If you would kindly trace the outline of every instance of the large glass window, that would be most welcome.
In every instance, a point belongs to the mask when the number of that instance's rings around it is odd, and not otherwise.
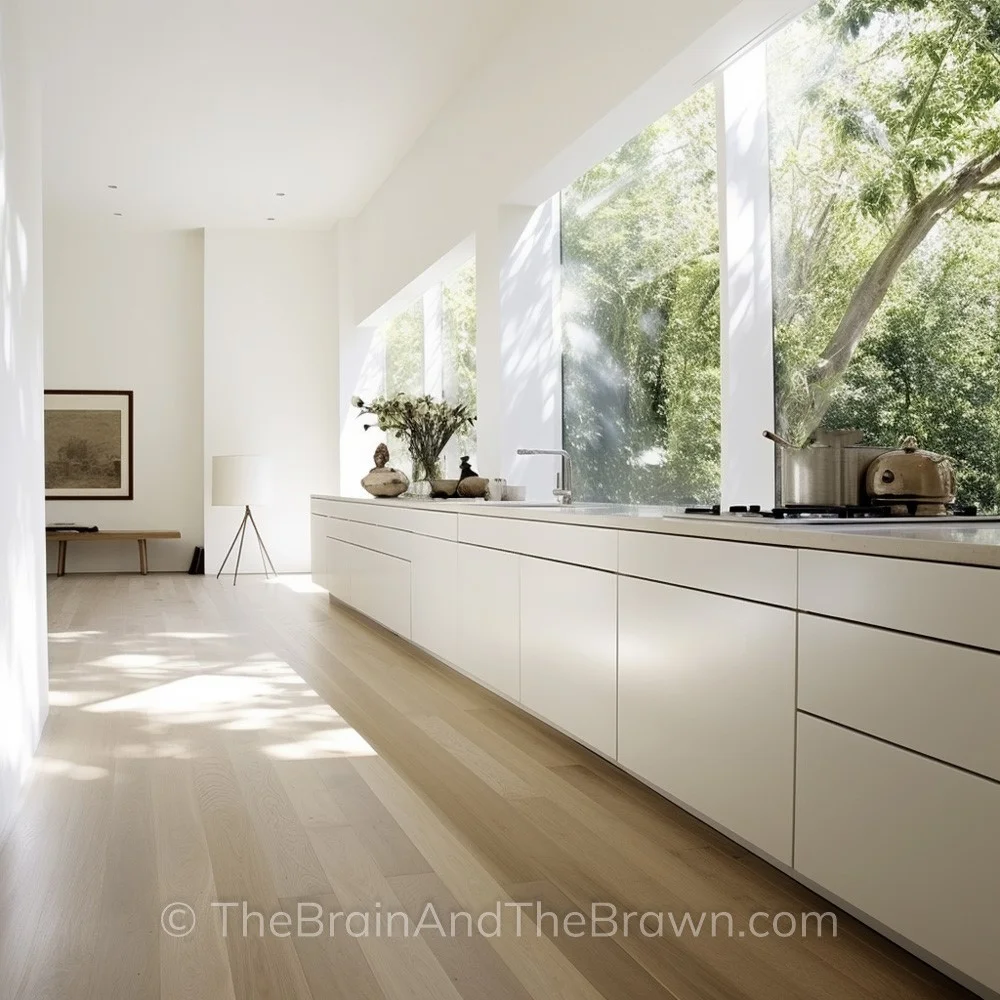
[[[441,292],[441,339],[443,398],[450,402],[469,405],[475,413],[477,397],[476,335],[477,331],[476,280],[476,261],[473,257],[443,282]],[[446,469],[457,474],[459,456],[469,455],[471,464],[476,468],[476,431],[474,426],[467,434],[452,439],[445,451]]]
[[[783,434],[802,444],[819,428],[861,428],[872,445],[894,446],[902,435],[914,434],[923,446],[957,459],[960,500],[990,511],[1000,507],[1000,195],[1000,23],[987,5],[939,0],[900,3],[895,0],[825,0],[767,42],[768,101],[770,125],[777,424]]]
[[[384,394],[426,394],[452,402],[476,406],[476,291],[475,262],[473,258],[443,281],[434,285],[407,308],[398,313],[381,328],[378,335],[383,349]],[[475,429],[468,434],[451,440],[444,453],[444,475],[458,476],[460,455],[469,455],[475,460]],[[394,434],[388,434],[387,441],[393,466],[411,475],[412,463],[405,446]]]
[[[715,91],[709,84],[583,175],[562,194],[563,443],[574,459],[574,494],[591,501],[680,503],[718,501],[720,484],[720,392],[719,247]]]

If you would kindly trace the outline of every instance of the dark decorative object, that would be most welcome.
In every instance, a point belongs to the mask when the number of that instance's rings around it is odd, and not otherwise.
[[[483,477],[478,476],[471,467],[468,456],[462,456],[460,460],[461,473],[457,488],[457,495],[463,498],[486,498],[489,488],[489,480]]]
[[[375,467],[362,479],[361,484],[368,493],[376,497],[389,498],[398,496],[406,491],[409,485],[409,481],[405,474],[400,471],[386,466],[390,456],[386,444],[380,443],[377,447],[374,454]]]
[[[45,390],[44,453],[46,500],[116,499],[133,500],[133,391],[65,390]]]

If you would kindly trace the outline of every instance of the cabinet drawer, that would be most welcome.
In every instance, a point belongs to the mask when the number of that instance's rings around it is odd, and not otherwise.
[[[811,550],[802,550],[799,555],[799,609],[836,617],[1000,651],[1000,570],[994,569]]]
[[[387,504],[376,507],[377,523],[383,526],[452,541],[457,540],[457,513],[421,510]]]
[[[312,513],[348,520],[374,522],[376,507],[369,504],[316,498],[312,498],[311,503]]]
[[[622,574],[787,607],[795,607],[797,566],[795,549],[776,546],[732,542],[686,536],[624,531],[620,533],[618,571]]]
[[[976,772],[1000,780],[1000,744],[996,737],[997,708],[1000,704],[1000,655],[805,614],[799,616],[799,662],[798,705],[801,709]]]
[[[355,522],[348,524],[349,541],[356,545],[393,556],[398,559],[409,560],[411,536],[409,533],[376,525]]]
[[[996,902],[1000,895],[1000,866],[996,862],[997,832],[1000,828],[1000,785],[810,716],[799,715],[796,783],[795,870],[992,990],[1000,990],[1000,952],[996,945]]]
[[[555,524],[545,522],[481,515],[460,515],[458,525],[459,541],[470,544],[557,561],[611,571],[617,568],[617,531],[586,526]]]

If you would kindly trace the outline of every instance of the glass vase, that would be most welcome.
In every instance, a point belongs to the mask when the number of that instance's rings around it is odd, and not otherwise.
[[[441,460],[440,455],[434,456],[412,454],[413,468],[413,478],[415,481],[424,480],[442,479]]]

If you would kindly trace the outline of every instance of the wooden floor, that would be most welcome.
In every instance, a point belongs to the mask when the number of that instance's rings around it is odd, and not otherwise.
[[[0,856],[0,999],[107,1000],[264,998],[597,1000],[676,997],[680,1000],[913,1000],[970,995],[843,914],[837,938],[739,936],[753,913],[828,911],[829,905],[592,755],[312,592],[307,581],[217,583],[214,579],[163,574],[150,576],[70,576],[50,582],[52,708],[33,780]],[[709,933],[645,937],[632,925],[628,936],[575,938],[530,921],[536,902],[549,913],[589,912],[594,901],[636,911],[733,913],[734,935]],[[301,937],[243,936],[241,909],[229,910],[226,936],[217,902],[245,902],[252,911],[296,913],[300,900],[370,918],[368,936],[335,924],[335,936]],[[405,910],[416,924],[428,901],[447,929],[452,912],[478,915],[508,901],[532,902],[518,938],[509,906],[500,936],[449,936],[376,933],[375,915]],[[176,902],[192,907],[198,925],[187,937],[172,937],[160,926],[163,907]],[[170,926],[183,930],[186,911],[179,910]]]

